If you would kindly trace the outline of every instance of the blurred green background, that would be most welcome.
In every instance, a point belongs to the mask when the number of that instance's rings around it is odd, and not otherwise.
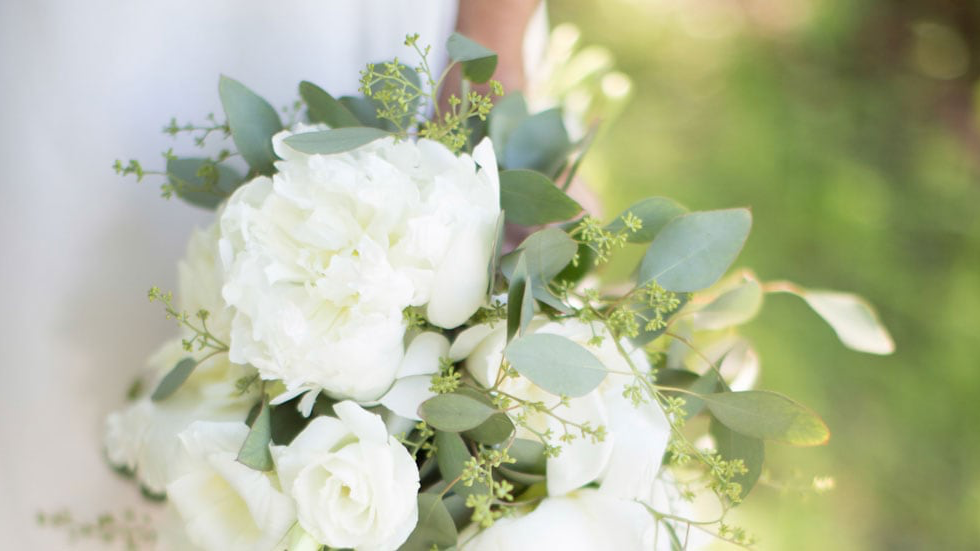
[[[773,475],[784,478],[833,475],[837,488],[828,494],[807,497],[763,487],[755,489],[740,514],[767,550],[843,550],[980,549],[980,336],[980,142],[975,87],[980,75],[980,3],[931,0],[845,2],[838,0],[567,0],[549,4],[553,23],[572,22],[582,30],[582,43],[607,46],[633,82],[633,98],[615,124],[598,140],[583,172],[600,191],[609,215],[644,195],[667,195],[696,210],[751,205],[756,224],[739,264],[753,267],[762,279],[790,279],[807,286],[854,291],[873,301],[898,344],[894,356],[878,357],[848,351],[799,299],[786,295],[770,296],[761,316],[744,330],[755,342],[764,366],[761,387],[785,392],[818,410],[832,427],[833,437],[826,447],[800,450],[769,444]]]

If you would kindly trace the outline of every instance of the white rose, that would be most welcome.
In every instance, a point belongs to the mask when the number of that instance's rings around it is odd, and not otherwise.
[[[358,551],[382,551],[395,550],[406,540],[416,524],[418,515],[417,498],[419,487],[419,474],[414,460],[405,448],[393,437],[389,437],[380,417],[366,411],[352,401],[346,401],[333,405],[337,418],[321,416],[316,418],[287,446],[273,446],[272,451],[283,489],[295,500],[299,524],[318,543],[334,548],[352,548]]]
[[[596,390],[584,396],[570,399],[567,406],[558,406],[553,412],[564,419],[579,423],[587,421],[594,427],[601,425],[606,428],[607,435],[603,442],[594,442],[588,438],[578,438],[569,444],[557,441],[564,431],[560,422],[544,412],[528,416],[527,422],[538,433],[550,429],[554,435],[554,445],[560,445],[563,449],[557,457],[547,459],[547,484],[549,496],[561,495],[594,481],[601,481],[601,490],[623,498],[650,501],[654,485],[670,435],[669,423],[659,406],[651,403],[635,407],[622,394],[624,387],[632,382],[631,368],[604,327],[598,324],[590,326],[576,320],[551,322],[537,317],[528,327],[530,333],[548,333],[563,336],[587,348],[610,372]],[[450,357],[455,361],[465,360],[466,369],[481,384],[488,387],[496,380],[506,342],[506,326],[501,323],[494,328],[484,325],[474,326],[459,334],[450,351]],[[540,401],[550,406],[559,403],[559,398],[538,387],[525,377],[504,378],[501,390],[524,400]],[[629,355],[633,365],[644,374],[650,367],[642,350],[635,350]],[[601,346],[590,345],[588,341],[595,335],[604,337]],[[536,439],[531,433],[520,429],[517,437]]]
[[[237,461],[237,455],[250,429],[242,422],[197,422],[191,424],[179,437],[188,459],[182,474],[167,485],[168,497],[184,523],[189,541],[205,551],[270,551],[282,549],[285,537],[296,520],[292,501],[279,490],[278,482],[274,474],[255,470]]]
[[[492,145],[486,140],[470,155],[456,156],[438,142],[379,140],[350,152],[333,155],[304,155],[283,144],[287,131],[274,138],[275,149],[282,159],[273,178],[260,177],[241,187],[229,200],[220,217],[220,250],[225,273],[223,297],[235,310],[231,331],[231,359],[256,366],[266,379],[282,379],[289,390],[322,388],[334,396],[366,402],[378,399],[393,383],[403,353],[404,309],[410,306],[423,307],[430,322],[443,327],[455,327],[469,318],[485,301],[488,265],[499,206],[499,185]]]
[[[163,346],[147,362],[153,373],[141,397],[123,409],[112,413],[106,419],[105,445],[108,458],[112,464],[135,472],[142,485],[153,493],[164,493],[166,485],[183,462],[182,448],[177,436],[195,420],[216,421],[243,421],[258,397],[253,390],[241,395],[236,389],[234,381],[255,371],[246,367],[231,364],[225,355],[217,355],[199,365],[175,393],[160,401],[152,401],[149,396],[162,378],[183,358],[189,356],[200,358],[208,352],[189,353],[183,349],[180,339],[174,339]]]
[[[404,419],[421,420],[417,412],[421,403],[436,394],[430,390],[432,376],[439,371],[440,359],[448,356],[450,344],[447,338],[440,333],[424,332],[412,338],[398,371],[396,380],[391,388],[380,400],[380,404]]]
[[[461,546],[461,551],[567,551],[607,549],[621,551],[648,550],[653,548],[655,524],[652,516],[640,503],[611,496],[592,489],[583,489],[565,496],[545,498],[532,512],[525,515],[502,518]],[[658,549],[670,549],[668,535],[662,534],[665,545],[659,545]],[[459,542],[466,542],[468,534],[464,531]]]

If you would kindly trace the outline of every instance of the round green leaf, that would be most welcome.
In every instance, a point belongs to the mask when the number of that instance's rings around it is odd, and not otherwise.
[[[505,357],[518,372],[546,391],[556,395],[578,397],[589,393],[599,385],[608,373],[605,367],[590,351],[580,345],[562,336],[544,333],[537,333],[520,337],[510,342],[504,352]]]
[[[505,169],[529,169],[538,171],[551,177],[563,163],[572,146],[563,123],[560,109],[551,109],[530,116],[521,121],[510,135],[505,145],[501,163]]]
[[[494,105],[488,118],[488,132],[498,158],[502,158],[507,140],[520,123],[528,116],[526,101],[522,93],[518,92],[512,92],[507,94]]]
[[[744,499],[755,485],[761,475],[765,454],[764,442],[758,438],[748,437],[731,430],[716,419],[712,418],[709,431],[715,442],[717,452],[727,461],[742,460],[747,472],[735,476],[732,481],[741,484],[740,497]]]
[[[211,159],[197,158],[176,158],[167,160],[166,168],[169,181],[176,195],[190,204],[208,209],[213,210],[245,180],[238,172],[226,165],[215,163]]]
[[[826,443],[830,435],[829,429],[821,418],[811,410],[783,395],[768,391],[744,391],[715,393],[701,396],[705,405],[717,420],[729,428],[744,435],[762,439],[776,441],[798,446],[812,446]]]
[[[437,431],[434,441],[436,448],[436,458],[440,474],[447,483],[456,480],[464,470],[466,463],[472,457],[463,439],[458,433]],[[488,489],[485,484],[477,482],[469,486],[456,482],[453,486],[453,492],[465,496],[472,494],[478,495],[487,493]]]
[[[160,401],[172,395],[186,380],[192,373],[198,363],[194,358],[188,357],[182,359],[165,375],[156,388],[151,396],[151,401]]]
[[[272,145],[272,136],[282,130],[283,126],[276,110],[266,101],[239,82],[226,76],[221,76],[219,83],[219,94],[228,122],[233,140],[238,151],[253,170],[262,174],[271,174],[274,170],[274,163],[277,158]]]
[[[323,89],[308,81],[302,81],[299,86],[299,93],[307,106],[309,118],[313,122],[325,123],[332,128],[351,127],[361,126],[361,122],[340,102]]]
[[[615,233],[625,228],[622,218],[630,213],[642,221],[642,226],[640,230],[628,233],[627,241],[631,243],[644,243],[652,241],[660,230],[673,219],[688,211],[682,205],[670,199],[662,197],[649,197],[634,204],[624,211],[606,226],[607,230]]]
[[[751,215],[748,209],[733,209],[690,213],[674,218],[659,232],[645,254],[639,270],[638,284],[643,285],[651,281],[657,281],[665,290],[679,292],[692,292],[708,287],[718,281],[732,263],[744,245],[751,226]]]
[[[418,494],[418,521],[416,527],[405,542],[399,547],[399,551],[430,551],[434,547],[441,549],[454,546],[457,541],[457,530],[453,519],[439,495],[425,492]]]
[[[284,140],[285,144],[300,152],[308,154],[335,154],[349,151],[390,135],[388,132],[374,128],[366,127],[349,127],[292,135]]]
[[[274,465],[269,446],[272,441],[272,425],[270,407],[268,403],[264,400],[257,415],[253,421],[249,431],[237,457],[237,461],[253,469],[261,471],[269,471],[273,469]]]
[[[828,291],[816,291],[806,290],[800,295],[814,311],[818,313],[833,329],[843,344],[849,348],[868,353],[886,355],[894,352],[894,341],[869,304],[859,296],[847,293]]]
[[[754,280],[747,280],[737,286],[723,293],[692,315],[692,323],[697,329],[717,330],[742,324],[754,318],[762,306],[763,292],[760,284]]]
[[[451,59],[462,64],[463,74],[467,80],[477,83],[483,83],[489,80],[492,76],[497,64],[497,53],[460,34],[454,32],[447,41],[447,50]]]
[[[582,212],[582,207],[541,173],[531,170],[507,170],[500,173],[500,206],[506,213],[509,222],[527,226],[532,226],[567,220]]]
[[[465,395],[454,393],[441,394],[428,399],[420,405],[418,413],[420,417],[430,425],[438,430],[450,432],[460,432],[475,428],[480,425],[496,412],[494,408],[480,401]]]
[[[463,433],[468,439],[484,444],[489,445],[497,444],[505,441],[514,433],[514,425],[507,414],[503,413],[496,413],[489,418],[477,427]]]

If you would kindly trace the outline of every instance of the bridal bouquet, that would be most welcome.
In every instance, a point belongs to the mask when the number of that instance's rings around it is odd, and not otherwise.
[[[869,353],[890,353],[893,344],[868,305],[851,294],[809,290],[787,282],[762,282],[748,270],[727,273],[748,236],[752,218],[747,208],[697,212],[661,196],[644,199],[608,221],[589,214],[566,191],[594,134],[587,121],[573,120],[560,106],[530,113],[527,100],[492,81],[495,53],[456,33],[447,47],[462,76],[461,92],[448,93],[415,35],[405,41],[419,61],[370,64],[362,73],[362,96],[336,98],[310,82],[299,83],[300,102],[288,123],[266,101],[232,78],[219,79],[224,116],[203,125],[170,124],[168,133],[194,133],[198,143],[222,134],[235,146],[210,157],[185,158],[166,152],[166,170],[151,173],[135,160],[115,166],[123,174],[162,176],[164,194],[216,211],[213,224],[192,234],[175,294],[154,288],[148,294],[181,329],[150,358],[148,373],[132,390],[130,404],[107,418],[105,443],[109,462],[136,479],[146,495],[166,500],[169,517],[154,538],[161,548],[202,550],[675,549],[700,546],[708,535],[749,547],[753,537],[726,519],[762,476],[766,441],[806,447],[827,442],[829,430],[817,414],[783,394],[752,389],[758,370],[758,356],[735,329],[755,316],[768,292],[796,293],[832,326],[846,346]],[[647,249],[630,283],[606,288],[595,271],[622,249]]]

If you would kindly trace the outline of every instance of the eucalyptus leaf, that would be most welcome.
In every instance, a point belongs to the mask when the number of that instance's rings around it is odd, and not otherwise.
[[[172,395],[186,380],[192,373],[198,364],[197,360],[191,357],[187,357],[182,359],[165,375],[156,388],[151,396],[151,401],[160,401]]]
[[[332,128],[351,127],[361,126],[362,124],[355,115],[350,112],[343,104],[317,85],[307,81],[302,81],[299,86],[299,92],[301,97],[306,104],[310,121],[327,124]]]
[[[476,428],[496,412],[494,408],[474,398],[458,393],[449,393],[436,395],[422,403],[419,408],[419,416],[430,425],[438,430],[449,432],[460,432]]]
[[[863,352],[882,355],[894,353],[894,340],[879,319],[871,305],[857,295],[831,291],[806,290],[800,295],[814,311],[829,324],[844,345],[852,349]]]
[[[713,369],[709,369],[689,386],[686,390],[701,395],[714,393],[720,390],[718,377],[716,373]],[[683,395],[685,402],[683,409],[687,420],[701,412],[705,405],[704,401],[701,397],[688,394]]]
[[[699,310],[692,314],[692,324],[696,329],[718,330],[742,324],[754,318],[762,307],[763,293],[761,285],[755,280],[747,280],[723,293]]]
[[[523,241],[513,252],[508,254],[502,261],[501,268],[505,276],[510,278],[519,256],[522,252],[526,259],[528,275],[536,283],[542,285],[547,284],[571,262],[578,249],[578,244],[566,233],[558,228],[550,227],[534,232]]]
[[[496,413],[491,416],[479,426],[463,433],[464,436],[471,440],[487,445],[492,445],[501,443],[507,440],[513,433],[515,428],[513,423],[507,414],[503,413]]]
[[[507,317],[507,340],[509,341],[518,333],[523,333],[533,317],[534,307],[532,285],[528,277],[525,256],[521,253],[509,283],[508,292]]]
[[[177,196],[190,204],[208,209],[213,210],[239,186],[244,182],[244,178],[234,169],[226,165],[214,162],[210,159],[202,158],[174,158],[167,160],[166,169],[169,182]]]
[[[644,346],[664,334],[668,330],[668,325],[651,330],[647,330],[644,323],[641,322],[638,335],[630,339],[632,343],[638,347]],[[689,294],[684,293],[677,296],[679,303],[677,307],[674,311],[667,315],[665,321],[669,324],[671,319],[682,310],[689,300]],[[647,307],[640,310],[641,319],[645,318],[648,319],[655,315],[652,308]]]
[[[434,440],[436,448],[436,457],[440,473],[446,482],[451,482],[456,480],[464,470],[466,462],[470,460],[472,456],[467,448],[463,439],[458,433],[437,431]],[[453,486],[453,490],[458,494],[466,496],[472,494],[485,494],[488,490],[485,484],[477,482],[469,486],[457,481]]]
[[[496,286],[496,282],[497,274],[501,258],[501,252],[505,239],[506,228],[505,219],[505,212],[501,211],[497,219],[495,227],[493,243],[491,247],[492,253],[488,266],[488,285],[487,294],[492,295]]]
[[[641,220],[642,226],[640,230],[628,233],[627,241],[631,243],[644,243],[652,241],[664,226],[679,215],[686,213],[687,209],[671,199],[663,197],[648,197],[630,206],[605,227],[608,231],[616,233],[625,228],[623,218],[629,213]]]
[[[274,172],[274,163],[277,157],[273,149],[272,136],[283,129],[282,123],[276,110],[266,101],[239,82],[226,76],[221,76],[219,82],[219,94],[228,122],[232,138],[238,151],[254,172],[268,175]]]
[[[709,431],[715,442],[717,451],[725,461],[741,459],[748,472],[735,476],[732,481],[741,484],[740,498],[745,498],[757,482],[761,474],[765,456],[765,445],[761,439],[746,436],[733,431],[720,422],[716,418],[712,418]]]
[[[799,446],[808,446],[821,445],[828,441],[830,432],[823,420],[813,411],[785,396],[774,392],[753,390],[749,391],[713,393],[701,396],[706,406],[716,419],[730,429],[747,436]]]
[[[498,57],[496,53],[459,33],[454,32],[447,41],[447,50],[451,59],[462,64],[462,70],[465,78],[475,83],[484,83],[491,78],[497,65]]]
[[[516,463],[510,464],[509,468],[520,472],[540,475],[544,475],[546,471],[547,458],[544,454],[544,445],[537,441],[521,438],[515,438],[508,452],[510,456],[516,460]]]
[[[582,207],[541,173],[531,170],[505,170],[500,173],[500,207],[506,212],[509,222],[527,226],[532,226],[567,220],[582,212]]]
[[[271,409],[266,399],[264,399],[238,454],[237,461],[253,469],[261,471],[271,471],[274,466],[269,446],[272,441]]]
[[[418,495],[418,520],[415,528],[404,543],[399,547],[399,551],[430,551],[434,546],[439,549],[455,546],[457,540],[457,530],[453,519],[440,496],[436,494],[423,492]]]
[[[537,113],[521,121],[511,134],[505,145],[501,164],[506,169],[531,169],[553,177],[564,162],[572,146],[563,122],[560,109],[556,108]]]
[[[538,386],[551,394],[572,397],[579,397],[589,393],[600,384],[607,374],[605,366],[587,349],[565,337],[546,333],[537,333],[522,336],[510,342],[504,350],[504,356],[517,371]]]
[[[285,144],[300,152],[310,154],[336,154],[350,151],[379,139],[390,136],[388,132],[379,129],[367,127],[349,127],[322,131],[297,134],[290,136],[284,140]]]
[[[668,291],[683,292],[692,292],[708,287],[718,281],[732,263],[744,245],[751,226],[751,213],[746,209],[729,209],[714,211],[696,212],[678,216],[669,222],[657,235],[646,252],[639,270],[638,284],[643,285],[654,280]]]
[[[343,96],[337,100],[351,113],[361,122],[360,126],[365,126],[385,130],[392,130],[390,123],[377,117],[378,106],[375,102],[367,98],[358,96]]]
[[[498,158],[503,158],[505,146],[510,136],[522,121],[528,117],[528,113],[526,101],[522,93],[518,92],[513,92],[507,94],[497,102],[492,109],[488,118],[488,132]]]

